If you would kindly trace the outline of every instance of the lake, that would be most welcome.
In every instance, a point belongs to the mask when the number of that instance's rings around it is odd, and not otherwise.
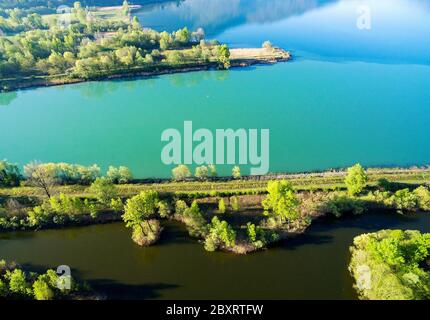
[[[40,88],[0,94],[0,157],[23,165],[33,160],[77,163],[89,165],[95,163],[106,169],[108,165],[127,165],[139,177],[169,177],[171,168],[161,163],[161,133],[168,128],[182,129],[184,120],[192,120],[194,128],[223,129],[257,129],[268,128],[270,132],[270,172],[303,171],[347,166],[357,162],[368,166],[421,165],[430,163],[428,132],[430,100],[430,5],[423,1],[262,1],[186,0],[188,1],[152,5],[137,13],[143,26],[171,30],[187,25],[191,28],[204,27],[209,38],[215,37],[234,46],[260,46],[263,41],[269,39],[275,44],[291,50],[295,58],[292,62],[241,69],[178,74],[142,79],[84,83],[58,87]],[[372,29],[362,31],[356,27],[357,7],[366,2],[372,13]],[[230,174],[231,166],[218,167],[220,174]],[[250,172],[244,165],[242,173]]]

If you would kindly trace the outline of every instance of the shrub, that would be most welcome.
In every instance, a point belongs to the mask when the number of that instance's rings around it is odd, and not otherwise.
[[[337,217],[339,217],[346,213],[350,212],[356,215],[361,214],[365,211],[366,208],[364,202],[360,200],[352,198],[344,194],[338,194],[336,193],[329,196],[320,206],[319,210],[323,213],[328,213],[332,214]]]
[[[231,197],[230,198],[230,204],[232,211],[236,211],[235,212],[239,211],[240,208],[238,198],[239,197],[233,196]]]
[[[74,197],[68,196],[62,193],[61,192],[59,197],[51,197],[49,200],[49,204],[53,212],[58,214],[77,215],[82,214],[86,212],[84,203],[78,198]]]
[[[163,200],[164,201],[159,201],[157,205],[158,207],[158,211],[161,218],[165,218],[171,215],[171,210],[170,206],[168,202]]]
[[[208,227],[208,234],[205,239],[205,249],[208,251],[214,251],[222,246],[229,247],[234,247],[236,239],[236,233],[230,225],[225,221],[219,221],[218,217],[214,217]]]
[[[10,163],[5,160],[0,160],[0,187],[11,187],[18,186],[22,178],[21,174],[17,165],[13,164]]]
[[[182,222],[183,221],[187,227],[189,234],[194,237],[204,237],[207,232],[207,223],[202,214],[200,210],[196,201],[193,201],[192,205],[188,208],[184,210]]]
[[[54,297],[54,293],[52,289],[50,287],[44,280],[40,279],[37,279],[33,284],[33,288],[34,296],[36,300],[52,300]]]
[[[110,208],[111,206],[112,210],[119,212],[123,210],[124,209],[124,205],[120,197],[115,199],[111,199]]]
[[[13,271],[6,271],[6,273],[5,277],[9,282],[9,291],[12,293],[22,297],[29,296],[33,295],[32,294],[31,286],[30,285],[27,281],[26,275],[22,270],[18,269],[14,269]]]
[[[218,213],[223,214],[227,211],[226,210],[225,203],[223,198],[222,197],[219,201],[218,206]]]
[[[409,189],[402,189],[404,190],[399,190],[394,193],[387,201],[388,204],[392,206],[396,209],[398,213],[402,214],[408,212],[414,211],[417,209],[419,200],[417,195],[414,193],[409,191]]]
[[[175,204],[175,213],[179,215],[183,215],[188,208],[188,207],[185,201],[181,200],[177,200]]]
[[[117,196],[117,190],[115,186],[109,179],[105,178],[101,177],[103,178],[98,178],[93,182],[89,188],[89,192],[94,194],[97,200],[102,204],[109,206],[111,199],[116,198]]]
[[[416,188],[413,192],[416,196],[418,200],[418,204],[419,208],[426,211],[430,211],[430,193],[429,189],[423,186],[419,186],[421,187]]]

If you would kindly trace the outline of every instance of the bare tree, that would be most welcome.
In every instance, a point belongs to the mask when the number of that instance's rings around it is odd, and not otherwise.
[[[42,188],[48,197],[49,199],[51,196],[51,191],[53,187],[57,184],[56,169],[48,164],[41,164],[36,162],[32,162],[24,167],[24,171],[27,178],[27,181],[30,185]]]

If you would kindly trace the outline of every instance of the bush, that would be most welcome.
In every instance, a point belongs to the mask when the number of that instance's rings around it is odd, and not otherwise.
[[[166,218],[170,216],[171,212],[171,208],[168,202],[163,200],[164,201],[159,201],[157,205],[158,207],[158,211],[161,218]]]
[[[233,196],[231,197],[230,198],[230,206],[232,210],[233,211],[238,212],[240,208],[238,198],[239,197]]]
[[[13,164],[10,163],[5,160],[0,160],[0,187],[11,187],[18,186],[22,178],[21,174],[17,165]]]
[[[214,251],[222,246],[229,247],[234,247],[236,240],[236,233],[230,225],[225,221],[219,221],[218,217],[214,217],[208,227],[208,234],[205,239],[205,249],[208,251]]]
[[[37,279],[33,284],[33,288],[34,296],[36,300],[52,300],[54,297],[54,293],[53,291],[48,284],[44,280],[40,279]]]
[[[336,193],[329,196],[329,198],[324,201],[320,206],[319,210],[323,213],[328,213],[332,214],[337,217],[341,216],[345,213],[352,213],[356,215],[361,214],[367,209],[364,202],[360,200],[352,198],[348,196],[343,194],[338,194]]]
[[[77,215],[86,213],[86,209],[83,201],[76,197],[67,196],[61,192],[59,198],[55,197],[51,197],[48,201],[52,211],[58,214]]]
[[[418,204],[419,208],[426,211],[430,211],[430,192],[428,188],[423,186],[419,186],[421,187],[416,188],[413,192],[416,196],[418,200]]]
[[[177,200],[175,204],[175,213],[179,215],[184,215],[185,211],[189,208],[188,207],[185,201],[181,200]]]
[[[83,291],[84,287],[76,285],[72,278],[69,279],[71,285],[69,289],[62,289],[58,287],[58,282],[65,279],[59,277],[54,270],[47,270],[45,274],[40,274],[33,272],[27,272],[14,263],[7,263],[3,260],[0,260],[0,297],[11,299],[25,299],[48,300],[67,297]]]
[[[187,227],[189,234],[193,237],[205,237],[207,230],[207,223],[202,214],[200,210],[196,201],[193,201],[192,205],[188,208],[184,210],[182,220]]]
[[[111,199],[118,197],[117,196],[117,190],[115,186],[109,179],[105,178],[97,178],[91,185],[89,188],[89,192],[94,194],[96,198],[101,204],[109,206]]]
[[[119,212],[123,210],[124,209],[124,205],[120,197],[116,199],[111,199],[110,208],[111,206],[112,210]]]
[[[223,214],[227,211],[226,210],[225,203],[223,198],[222,197],[219,201],[218,206],[218,213]]]
[[[402,189],[404,190],[399,190],[394,193],[387,201],[387,205],[388,204],[392,206],[396,209],[398,213],[402,214],[415,211],[418,207],[418,200],[419,202],[418,196],[414,193],[409,191],[409,189]]]

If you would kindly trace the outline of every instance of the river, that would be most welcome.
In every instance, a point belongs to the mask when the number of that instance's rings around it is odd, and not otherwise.
[[[353,237],[362,233],[371,232],[385,228],[415,229],[430,233],[430,215],[425,213],[407,217],[392,214],[368,213],[361,216],[336,219],[325,219],[315,222],[308,230],[306,234],[289,240],[265,251],[243,256],[217,252],[211,253],[204,250],[203,245],[190,238],[185,230],[175,223],[168,223],[160,243],[152,247],[142,248],[133,243],[129,232],[122,223],[32,232],[0,233],[0,250],[2,258],[18,261],[22,264],[35,269],[55,268],[60,265],[67,265],[71,267],[73,275],[88,281],[94,289],[107,294],[108,298],[129,299],[355,299],[356,295],[353,289],[353,281],[347,270],[350,257],[349,250]]]

